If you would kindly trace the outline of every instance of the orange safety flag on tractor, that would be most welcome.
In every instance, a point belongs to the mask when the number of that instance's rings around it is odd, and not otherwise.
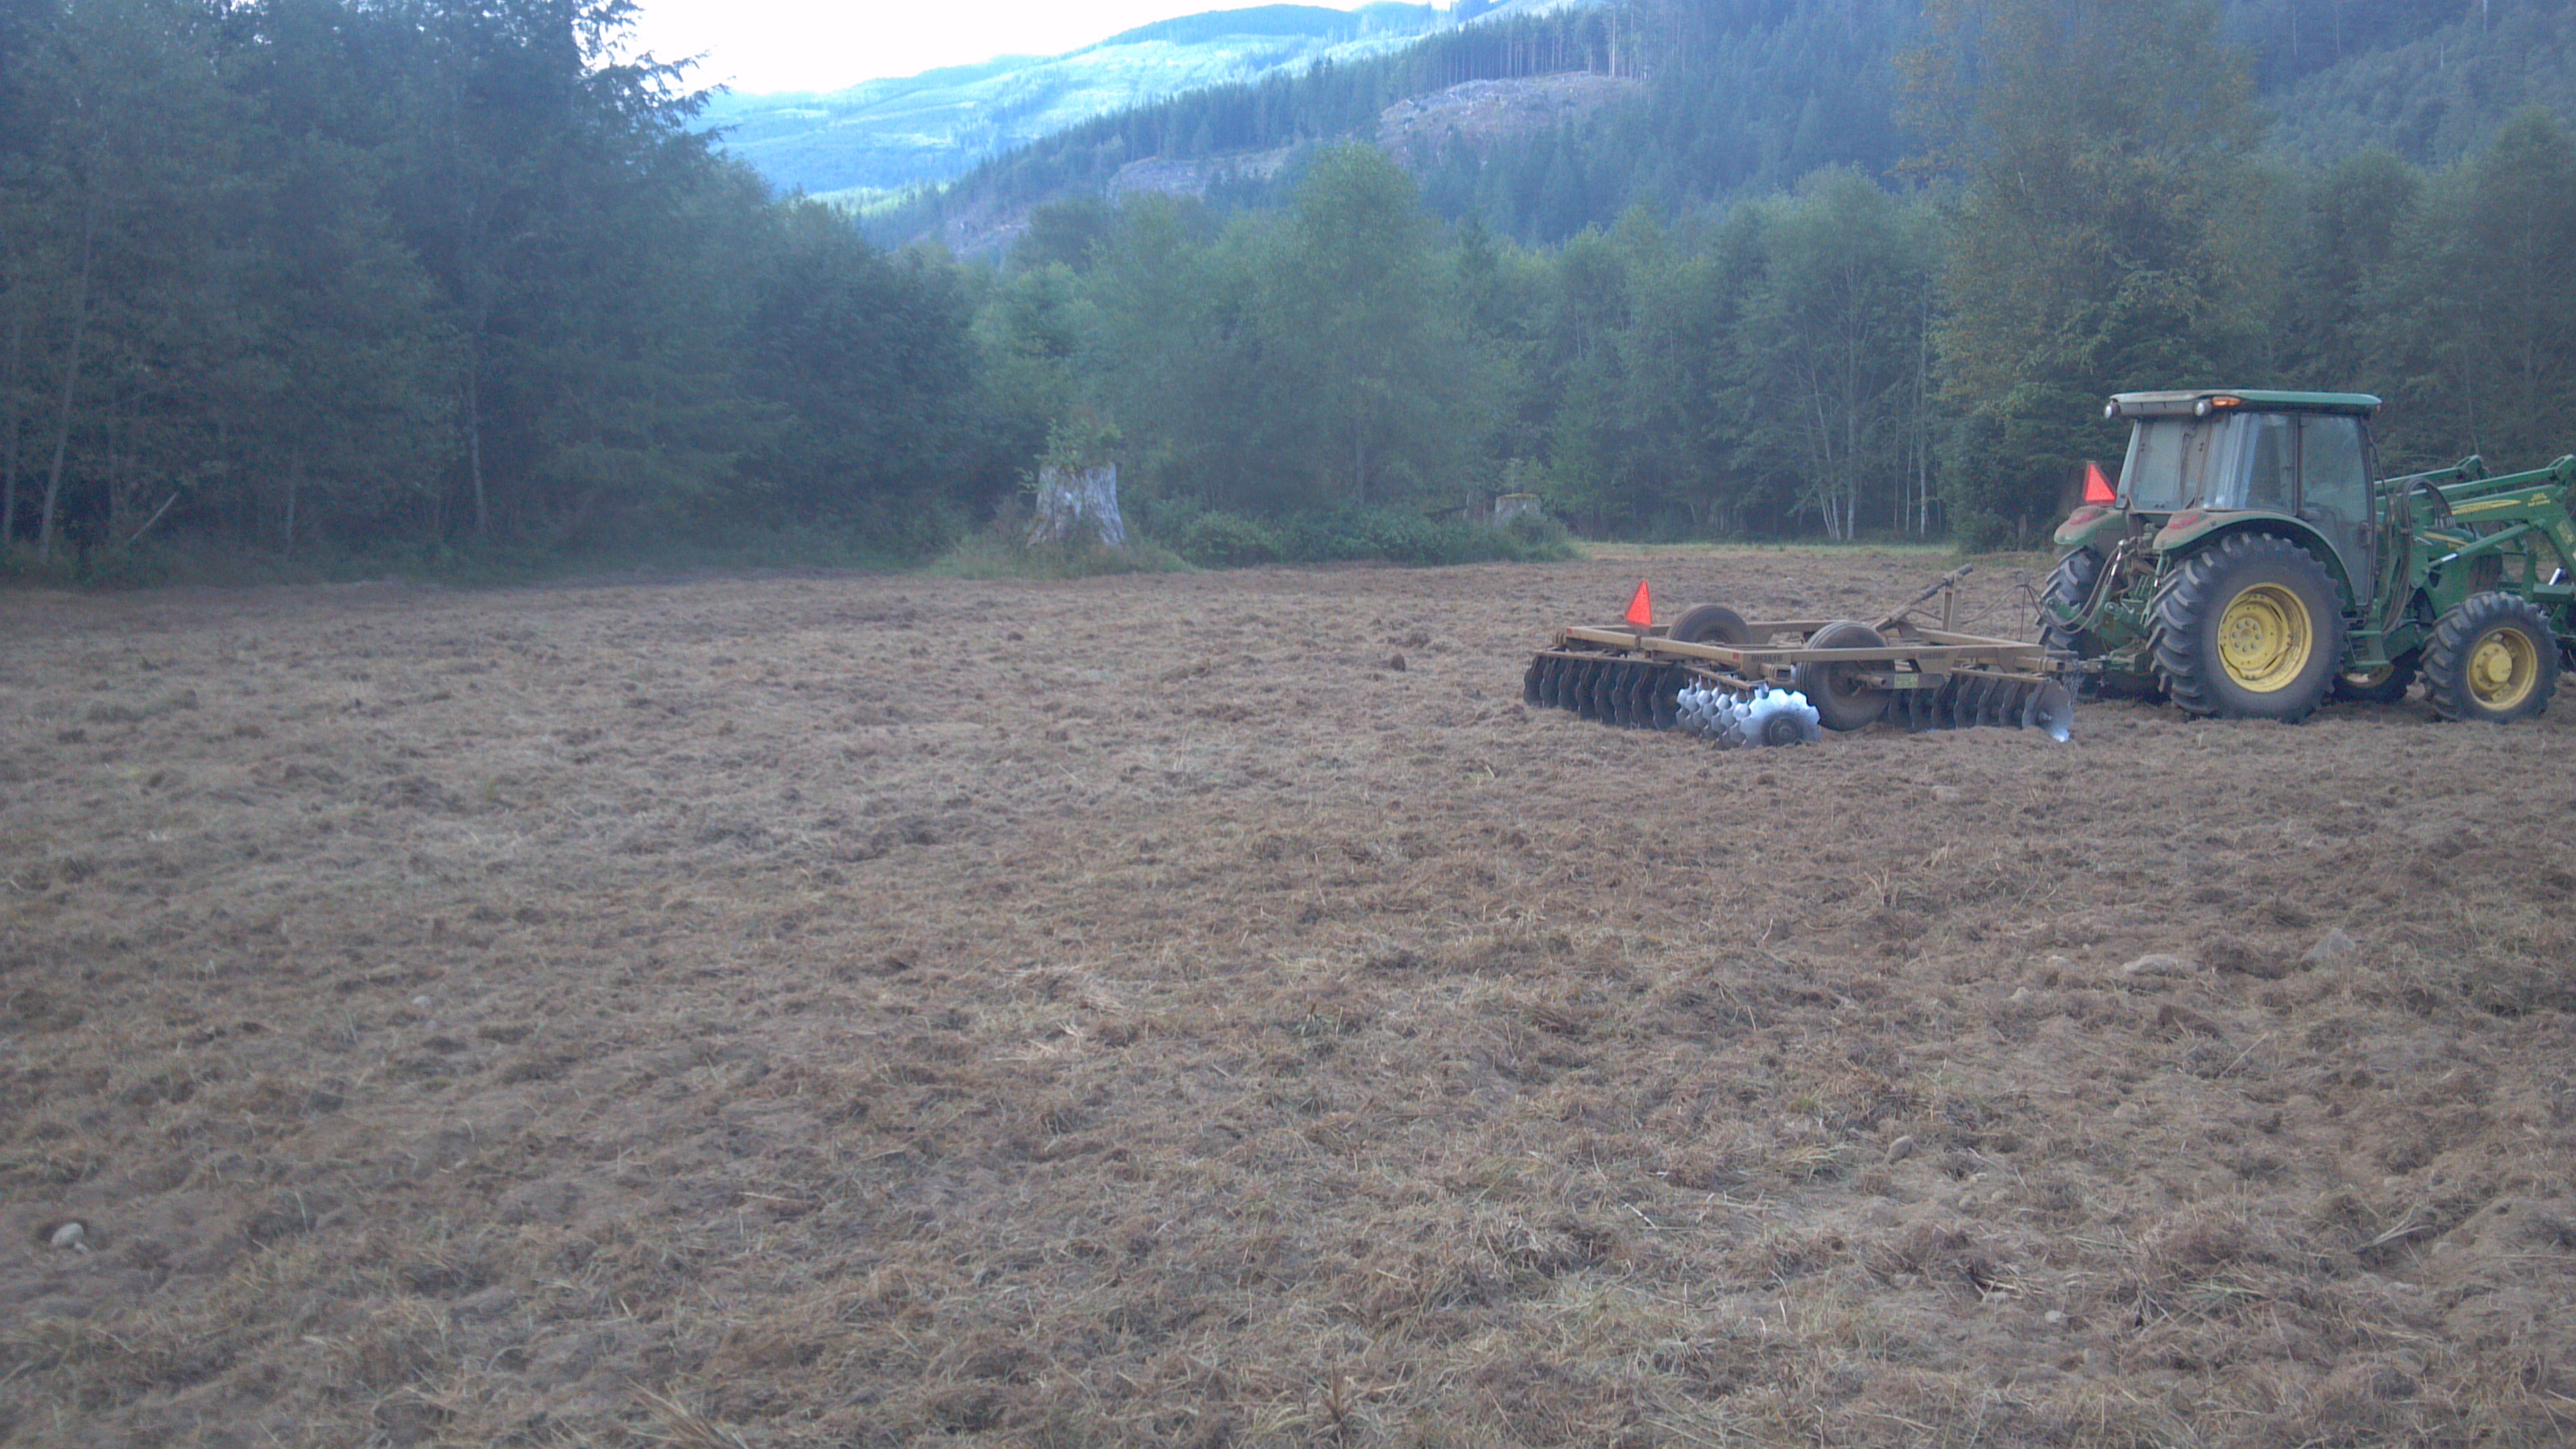
[[[1641,580],[1626,611],[1625,621],[1641,630],[1651,627],[1653,617],[1649,587],[1645,580]]]
[[[2098,464],[2089,461],[2086,465],[2084,497],[2085,503],[2108,505],[2116,502],[2116,494]]]

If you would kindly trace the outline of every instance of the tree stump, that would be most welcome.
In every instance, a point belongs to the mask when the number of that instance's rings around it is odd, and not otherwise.
[[[1029,545],[1093,540],[1106,547],[1123,548],[1128,544],[1116,497],[1116,465],[1075,468],[1046,465],[1041,468],[1033,523],[1028,538]]]

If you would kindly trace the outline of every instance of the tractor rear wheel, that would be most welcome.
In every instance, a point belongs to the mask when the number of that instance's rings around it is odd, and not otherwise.
[[[2090,602],[2106,561],[2095,548],[2074,548],[2058,559],[2043,588],[2044,603],[2079,612]],[[2041,643],[2050,653],[2072,659],[2098,659],[2112,652],[2110,643],[2094,632],[2077,629],[2061,622],[2044,606],[2039,617]],[[2153,698],[2160,692],[2153,675],[2108,668],[2098,673],[2089,672],[2076,677],[2075,689],[2086,698],[2101,695]]]
[[[2105,563],[2101,554],[2092,548],[2074,548],[2058,559],[2047,580],[2042,593],[2043,603],[2078,612],[2087,604]],[[2090,658],[2102,652],[2091,635],[2060,622],[2049,609],[2043,607],[2040,617],[2041,642],[2049,652],[2077,659]]]
[[[2537,716],[2545,710],[2559,674],[2558,648],[2546,615],[2529,601],[2507,593],[2491,592],[2472,596],[2442,616],[2422,661],[2429,698],[2441,718],[2501,722]]]
[[[2157,590],[2152,653],[2156,671],[2170,697],[2189,713],[2227,718],[2266,718],[2292,723],[2307,717],[2324,698],[2341,664],[2345,634],[2335,586],[2315,556],[2291,541],[2269,534],[2230,534],[2186,557]]]
[[[1795,669],[1796,685],[1817,711],[1819,722],[1827,728],[1846,732],[1864,728],[1881,718],[1888,704],[1888,692],[1866,678],[1868,673],[1888,666],[1845,661],[1798,664]],[[1868,625],[1853,621],[1839,621],[1819,630],[1805,642],[1810,649],[1885,649],[1885,639]]]

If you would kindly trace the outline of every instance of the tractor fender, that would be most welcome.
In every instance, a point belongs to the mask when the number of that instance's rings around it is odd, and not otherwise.
[[[2124,509],[2102,504],[2087,504],[2074,511],[2054,533],[2054,542],[2059,551],[2082,547],[2093,547],[2107,555],[2110,542],[2127,533],[2129,526],[2129,515]]]
[[[2151,547],[2163,561],[2202,548],[2222,537],[2240,533],[2266,533],[2286,538],[2313,555],[2336,585],[2348,612],[2362,596],[2348,575],[2336,550],[2315,527],[2294,516],[2272,512],[2236,510],[2209,513],[2194,507],[2173,515],[2153,537]]]

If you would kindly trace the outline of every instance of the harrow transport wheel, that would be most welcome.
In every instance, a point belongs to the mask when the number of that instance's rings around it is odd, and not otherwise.
[[[2226,718],[2265,718],[2293,723],[2306,717],[2324,699],[2342,655],[2345,632],[2334,585],[2314,556],[2286,539],[2262,534],[2232,534],[2194,552],[2170,573],[2155,597],[2154,665],[2168,695],[2188,713]]]
[[[2559,674],[2558,648],[2546,616],[2532,603],[2508,593],[2490,592],[2472,596],[2441,617],[2423,660],[2428,696],[2441,718],[2503,722],[2540,715],[2546,708]]]
[[[1866,678],[1869,673],[1885,665],[1841,661],[1797,664],[1795,671],[1796,687],[1805,694],[1825,728],[1846,732],[1864,728],[1880,719],[1887,707],[1889,692]],[[1884,649],[1885,639],[1866,624],[1843,620],[1824,627],[1807,640],[1808,649]]]
[[[1707,644],[1739,648],[1751,644],[1749,623],[1736,611],[1717,604],[1696,604],[1685,610],[1668,628],[1667,637],[1673,642]]]
[[[2336,698],[2374,704],[2387,704],[2401,701],[2416,678],[2418,670],[2418,655],[2412,650],[2384,666],[2371,670],[2347,671],[2337,674],[2332,691]]]

